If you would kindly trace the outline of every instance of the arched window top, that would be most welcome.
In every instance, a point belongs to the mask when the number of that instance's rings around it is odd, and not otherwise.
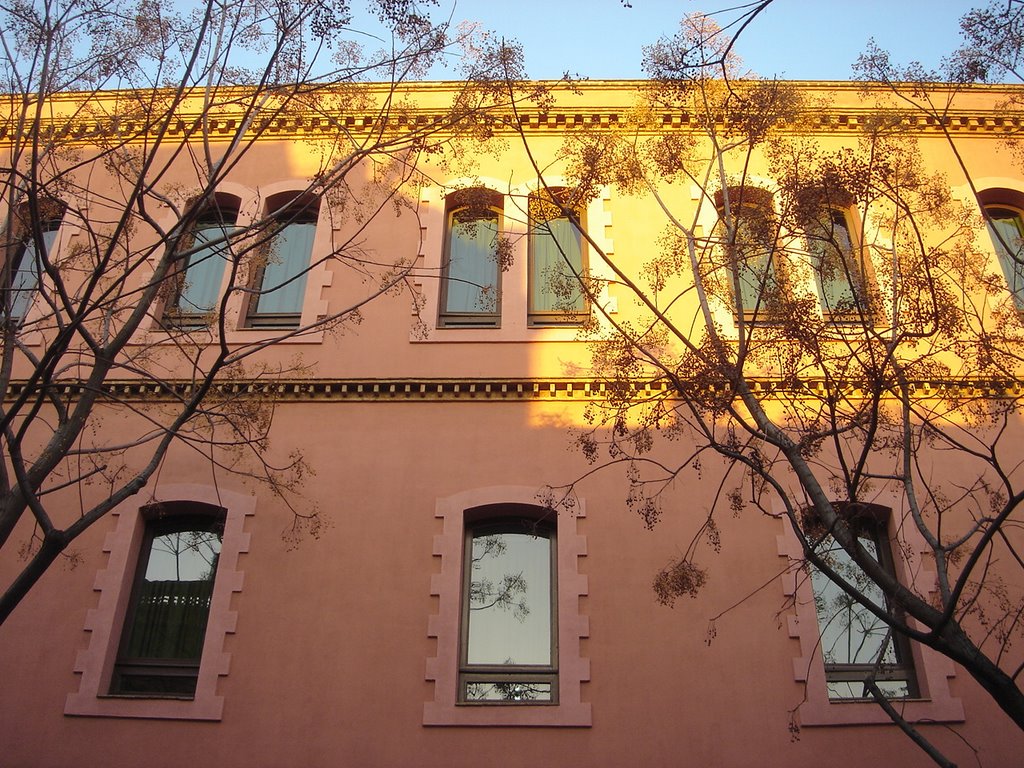
[[[503,196],[499,193],[486,187],[469,187],[456,190],[448,194],[446,198],[446,208],[449,214],[457,214],[457,220],[466,221],[489,217],[491,212],[503,210]]]
[[[141,507],[140,511],[145,520],[158,520],[179,516],[204,517],[213,520],[223,520],[228,512],[225,508],[210,503],[192,500],[178,500],[174,501],[159,501]]]
[[[753,207],[771,211],[773,207],[773,193],[760,187],[748,185],[727,186],[725,191],[717,190],[714,197],[716,209],[722,210],[725,206],[726,193],[732,210],[746,207]]]
[[[535,525],[545,524],[554,526],[558,514],[552,509],[538,505],[519,503],[501,503],[476,506],[465,510],[465,522],[469,524],[483,521],[508,519],[517,520],[522,524],[531,524]]]
[[[283,222],[310,223],[316,223],[319,214],[320,198],[310,192],[286,191],[272,195],[267,199],[266,210],[268,215]]]
[[[227,193],[218,192],[200,213],[200,222],[219,222],[226,221],[233,223],[241,207],[241,198]]]
[[[982,208],[987,209],[990,207],[1009,207],[1024,211],[1024,191],[1003,187],[994,187],[983,190],[980,190],[977,194],[978,201]]]

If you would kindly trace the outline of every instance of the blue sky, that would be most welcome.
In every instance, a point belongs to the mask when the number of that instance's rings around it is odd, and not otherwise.
[[[746,65],[759,74],[811,80],[851,79],[851,66],[870,38],[893,53],[894,62],[906,63],[914,59],[935,67],[944,53],[955,48],[959,41],[958,19],[966,10],[983,3],[957,0],[776,0],[743,35],[738,50]],[[443,15],[453,12],[455,20],[475,20],[505,36],[519,40],[525,48],[529,75],[534,78],[555,78],[567,71],[594,79],[642,78],[642,47],[677,29],[679,19],[686,13],[741,4],[746,0],[631,0],[632,8],[625,8],[618,0],[514,0],[505,3],[492,0],[440,0],[440,8],[433,13]]]

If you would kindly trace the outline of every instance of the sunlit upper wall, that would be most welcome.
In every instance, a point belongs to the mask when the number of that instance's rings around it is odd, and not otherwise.
[[[382,270],[397,264],[410,269],[408,282],[359,308],[363,323],[286,342],[261,354],[266,361],[314,360],[316,377],[586,377],[590,369],[591,352],[575,329],[528,328],[522,316],[510,317],[499,330],[436,331],[445,233],[444,200],[454,190],[479,183],[506,197],[505,216],[514,258],[503,273],[503,288],[525,297],[526,223],[523,198],[539,186],[538,168],[549,183],[570,183],[571,165],[564,156],[565,141],[588,131],[614,130],[621,136],[644,137],[667,131],[692,132],[690,117],[668,109],[636,111],[642,82],[596,81],[567,87],[553,83],[543,106],[524,98],[514,109],[507,104],[490,112],[488,140],[459,139],[460,154],[442,158],[416,158],[416,172],[397,194],[403,204],[356,215],[329,200],[320,215],[314,255],[325,260],[307,284],[303,319],[314,320],[363,301],[377,277],[329,255],[341,243]],[[366,84],[327,95],[309,108],[253,119],[249,134],[259,136],[250,152],[229,174],[228,182],[254,216],[270,194],[302,186],[329,167],[328,146],[347,132],[355,142],[382,126],[384,99],[394,95],[386,84]],[[998,147],[1019,121],[1001,105],[1020,89],[977,87],[961,92],[937,87],[929,96],[937,103],[949,102],[945,126],[908,110],[905,127],[920,147],[929,169],[947,174],[955,196],[971,206],[972,193],[949,143],[951,138],[973,177],[1001,186],[1024,186]],[[639,316],[638,302],[614,270],[638,279],[649,263],[668,222],[658,201],[650,194],[623,191],[610,184],[588,205],[589,264],[606,279],[600,299],[603,326]],[[795,83],[808,102],[808,120],[789,129],[792,136],[811,137],[824,151],[857,146],[863,127],[880,106],[897,106],[896,98],[882,90],[849,83]],[[92,95],[66,94],[48,100],[41,130],[66,130],[62,139],[86,152],[97,134],[115,133],[128,140],[143,124],[140,105],[152,94],[115,92]],[[168,155],[185,138],[197,147],[207,139],[216,158],[218,146],[232,138],[241,119],[236,92],[223,91],[205,124],[196,122],[202,113],[203,93],[184,99],[174,119],[150,130],[163,130]],[[386,130],[402,131],[446,113],[465,83],[431,83],[401,88]],[[659,187],[664,203],[695,221],[698,236],[710,237],[718,221],[709,190],[692,181]],[[84,213],[101,219],[111,177],[91,171],[92,194]],[[186,193],[196,171],[183,157],[169,171],[164,184]],[[770,189],[773,184],[763,152],[752,153],[748,177]],[[672,304],[671,317],[692,326],[697,313],[693,296]],[[375,170],[365,161],[351,177],[352,197],[359,198]],[[732,310],[721,302],[713,308],[723,325],[732,322]],[[136,340],[142,345],[160,341],[152,328]],[[61,247],[74,247],[76,235],[71,230],[60,239]],[[980,230],[978,249],[995,259]],[[420,322],[426,325],[431,344],[420,344]],[[160,212],[164,226],[172,224],[170,209]],[[0,144],[9,144],[12,128],[9,124]],[[522,333],[505,333],[518,322]],[[248,331],[232,341],[254,338]]]

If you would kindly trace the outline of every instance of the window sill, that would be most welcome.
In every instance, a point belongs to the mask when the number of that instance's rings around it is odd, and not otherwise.
[[[228,345],[243,344],[252,344],[272,341],[276,344],[323,344],[324,333],[322,329],[292,334],[296,329],[262,327],[258,328],[244,328],[226,329],[225,340]],[[181,344],[183,338],[192,338],[196,343],[211,344],[220,339],[216,325],[197,325],[185,327],[181,326],[167,327],[154,326],[148,330],[133,337],[132,345],[139,346]]]
[[[580,338],[581,325],[561,325],[529,326],[523,325],[495,327],[443,327],[429,330],[425,333],[411,332],[409,339],[411,343],[524,343],[547,342],[583,342],[588,341]]]

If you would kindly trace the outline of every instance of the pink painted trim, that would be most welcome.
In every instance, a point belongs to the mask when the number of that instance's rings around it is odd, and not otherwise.
[[[831,701],[828,696],[820,647],[820,637],[810,578],[802,568],[790,568],[782,577],[783,592],[795,605],[795,614],[787,617],[789,635],[799,641],[800,655],[793,659],[794,679],[806,687],[806,699],[799,707],[800,724],[807,726],[873,724],[892,724],[891,720],[876,703],[868,701]],[[892,701],[893,705],[908,722],[962,722],[965,718],[962,702],[950,694],[948,679],[955,676],[954,664],[946,657],[917,643],[910,643],[921,695],[920,699]],[[937,576],[920,553],[925,551],[925,541],[913,523],[902,525],[893,506],[889,529],[893,536],[893,559],[900,579],[925,595]],[[778,555],[789,559],[791,565],[804,561],[798,539],[787,519],[783,516],[784,533],[777,538]]]
[[[576,519],[585,516],[585,505],[581,500],[572,511],[559,510],[557,524],[559,688],[559,703],[555,705],[477,706],[456,704],[457,694],[463,547],[464,543],[464,510],[495,504],[537,504],[542,489],[522,486],[503,486],[477,489],[437,500],[435,516],[443,520],[443,531],[434,540],[434,555],[441,558],[441,572],[431,578],[431,594],[438,597],[439,612],[429,618],[428,635],[436,640],[437,656],[427,659],[426,680],[434,682],[434,699],[424,703],[423,724],[433,726],[591,726],[591,704],[582,700],[582,684],[590,679],[590,660],[581,657],[581,639],[589,636],[589,618],[579,613],[580,597],[588,594],[588,578],[579,572],[579,559],[587,554],[585,537],[577,533]]]
[[[78,691],[67,695],[64,715],[166,719],[221,720],[224,699],[216,694],[217,680],[229,673],[231,654],[224,650],[225,636],[235,632],[237,613],[230,609],[231,595],[242,590],[244,574],[239,567],[239,555],[249,551],[250,535],[244,531],[245,517],[255,514],[255,497],[216,489],[213,485],[159,485],[151,495],[133,497],[111,511],[118,521],[115,530],[108,535],[104,547],[109,554],[107,568],[97,573],[94,589],[100,593],[97,607],[88,611],[84,628],[90,635],[88,647],[77,655],[74,671],[81,675]],[[227,515],[195,696],[190,700],[107,696],[145,525],[139,508],[158,501],[197,501],[226,508]]]

